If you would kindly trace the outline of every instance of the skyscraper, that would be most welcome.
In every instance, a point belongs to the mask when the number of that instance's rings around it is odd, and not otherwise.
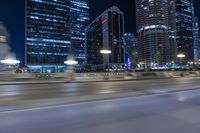
[[[192,21],[193,17],[193,5],[192,0],[176,0],[176,18],[177,36],[177,48],[178,54],[185,54],[184,63],[186,63],[189,61],[194,61],[194,56],[193,39],[193,25]]]
[[[136,13],[137,29],[140,55],[140,63],[144,65],[146,69],[147,68],[150,68],[155,65],[157,65],[161,66],[174,60],[171,56],[169,37],[169,4],[167,0],[136,0]]]
[[[9,56],[10,51],[9,40],[9,36],[8,32],[6,28],[2,22],[0,22],[0,60],[3,60]]]
[[[132,33],[125,33],[124,35],[125,51],[125,62],[128,69],[131,69],[137,67],[138,61],[138,42],[136,36]]]
[[[169,16],[168,14],[169,18],[168,19],[168,25],[169,29],[168,30],[169,34],[169,38],[170,54],[169,55],[172,62],[175,62],[177,57],[177,44],[176,40],[177,36],[176,25],[176,4],[174,0],[168,0],[169,3],[167,4],[169,5],[168,12]]]
[[[200,59],[199,61],[200,57],[200,44],[199,29],[199,19],[196,17],[194,17],[193,20],[193,37],[194,51],[194,61],[195,63],[199,63]]]
[[[71,36],[70,14],[70,0],[26,0],[26,28],[25,26],[26,32],[26,63],[32,71],[45,72],[58,72],[63,70],[64,66],[64,62],[67,58],[70,53]]]
[[[107,68],[114,67],[121,67],[123,66],[125,62],[125,58],[123,38],[124,34],[124,14],[118,7],[114,6],[106,10],[90,24],[86,30],[86,42],[87,60],[87,64],[90,64],[94,66],[103,66]],[[110,50],[112,54],[104,54],[100,53],[101,49],[102,51],[103,49]]]
[[[70,5],[71,23],[71,40],[72,52],[75,59],[75,60],[79,62],[79,64],[83,64],[86,59],[85,52],[85,28],[88,26],[89,22],[89,0],[70,0]]]

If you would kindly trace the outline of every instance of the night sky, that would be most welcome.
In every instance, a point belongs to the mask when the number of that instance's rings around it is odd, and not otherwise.
[[[16,54],[18,59],[24,61],[24,56],[25,40],[24,35],[25,37],[25,28],[24,30],[25,21],[24,23],[25,17],[25,4],[24,0],[1,0],[0,5],[0,20],[4,23],[7,28],[9,33],[10,33],[10,44],[12,48],[12,49]],[[91,0],[90,5],[91,13],[91,21],[106,9],[114,5],[117,6],[124,12],[125,16],[125,31],[128,32],[135,32],[135,0]],[[199,0],[196,0],[194,5],[196,9],[199,9],[195,15],[200,16],[200,5]]]

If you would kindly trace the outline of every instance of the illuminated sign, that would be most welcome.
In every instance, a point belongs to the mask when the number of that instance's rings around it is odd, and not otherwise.
[[[105,20],[102,20],[102,24],[106,24],[107,23],[107,19],[103,19]]]

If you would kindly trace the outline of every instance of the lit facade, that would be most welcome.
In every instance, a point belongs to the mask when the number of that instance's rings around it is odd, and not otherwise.
[[[192,0],[176,0],[176,18],[177,36],[177,50],[178,54],[184,54],[185,56],[185,58],[183,60],[186,64],[189,60],[189,62],[193,62],[194,60],[194,55],[193,38],[193,22],[192,24],[193,16],[193,5]]]
[[[3,60],[8,57],[10,52],[9,39],[9,35],[6,28],[2,22],[0,22],[0,60]]]
[[[195,63],[199,63],[200,61],[200,44],[199,29],[199,19],[196,17],[194,17],[193,20],[193,37],[194,51],[194,61]]]
[[[87,60],[87,64],[89,64],[95,66],[100,66],[104,65],[107,68],[122,66],[124,65],[125,61],[125,56],[123,39],[124,33],[124,16],[123,12],[119,10],[119,8],[114,6],[110,8],[105,11],[90,24],[86,30],[86,46]],[[103,54],[99,52],[103,49],[105,49],[111,51],[111,54]]]
[[[168,17],[169,17],[168,20],[168,24],[169,30],[168,28],[169,36],[169,40],[170,52],[169,50],[170,54],[169,55],[172,62],[176,62],[177,58],[176,60],[177,56],[177,43],[176,39],[177,37],[176,22],[176,5],[175,0],[169,0],[168,3],[169,1],[168,6],[169,4],[168,13],[169,14]]]
[[[138,63],[139,63],[138,60],[139,60],[138,57],[138,41],[136,37],[133,33],[125,33],[124,36],[125,52],[125,61],[127,68],[127,69],[131,69],[136,68]]]
[[[18,64],[19,66],[19,61],[16,61],[16,57],[14,53],[11,52],[11,49],[9,43],[9,34],[6,28],[2,22],[0,22],[0,72],[3,73],[10,73],[14,71],[15,70],[19,67]]]
[[[150,68],[156,65],[162,66],[173,61],[175,59],[172,56],[170,44],[170,34],[173,34],[169,32],[170,28],[169,21],[169,1],[165,0],[136,0],[136,14],[137,28],[138,38],[139,52],[140,64],[144,66],[142,67],[149,68]],[[172,42],[171,45],[173,45]]]
[[[64,66],[64,62],[69,54],[71,49],[70,47],[71,43],[70,28],[71,28],[70,23],[70,0],[26,0],[26,56],[26,64],[32,71],[43,72],[58,72],[63,71]]]
[[[86,59],[85,52],[85,28],[88,26],[89,22],[89,0],[70,0],[70,5],[71,23],[71,40],[72,52],[75,60],[79,62],[79,64],[83,64],[84,63]]]

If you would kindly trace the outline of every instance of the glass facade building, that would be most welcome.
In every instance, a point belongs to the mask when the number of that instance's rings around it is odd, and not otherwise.
[[[194,51],[194,61],[195,63],[199,63],[200,61],[200,44],[199,29],[199,19],[196,17],[194,17],[193,20],[193,37]]]
[[[71,42],[70,27],[71,29],[70,20],[70,0],[26,0],[26,56],[26,64],[32,71],[45,72],[58,72],[63,71],[64,66],[64,62],[67,58],[67,57],[70,52],[71,48],[70,49]]]
[[[78,64],[82,64],[84,63],[86,59],[85,52],[85,28],[88,26],[89,22],[89,0],[70,0],[70,5],[71,23],[71,43],[74,59],[80,63]]]
[[[9,36],[8,32],[6,28],[2,22],[0,22],[0,60],[4,60],[4,59],[8,58],[10,51],[9,40]]]
[[[138,61],[138,42],[136,36],[135,37],[134,33],[125,33],[124,36],[125,52],[125,64],[126,62],[127,69],[132,69],[137,67]]]
[[[172,49],[170,45],[174,45],[170,41],[170,36],[174,35],[170,31],[171,28],[169,22],[169,18],[171,14],[169,16],[170,10],[169,5],[169,1],[167,0],[136,0],[136,11],[137,31],[138,35],[139,55],[140,63],[143,68],[151,68],[155,66],[164,66],[174,60],[174,57],[172,56],[171,49]]]
[[[178,54],[184,54],[186,57],[183,59],[186,64],[189,60],[189,62],[193,62],[194,60],[194,55],[193,38],[193,22],[192,24],[193,16],[193,5],[192,0],[176,0],[176,18],[177,36],[177,50]]]
[[[125,52],[123,39],[124,33],[124,15],[122,11],[120,11],[118,7],[113,6],[105,11],[90,24],[86,30],[86,42],[87,64],[89,64],[95,66],[103,66],[107,68],[114,67],[119,67],[124,65],[125,61]],[[105,49],[111,51],[111,54],[103,54],[99,52],[102,50]]]
[[[168,1],[169,6],[168,11],[169,15],[168,22],[169,30],[168,28],[169,36],[169,40],[170,52],[169,56],[170,56],[172,62],[170,63],[176,62],[177,54],[177,44],[176,40],[177,36],[176,23],[176,5],[175,0],[170,0]]]

